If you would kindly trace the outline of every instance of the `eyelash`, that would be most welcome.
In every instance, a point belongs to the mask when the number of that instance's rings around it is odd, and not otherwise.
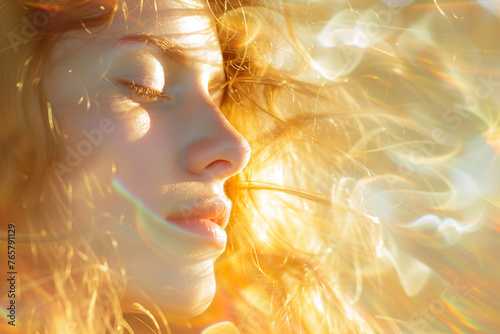
[[[164,99],[164,100],[173,98],[174,97],[170,94],[165,95],[163,92],[147,87],[135,84],[135,82],[129,82],[120,80],[119,82],[129,87],[137,94],[142,98],[144,98],[150,100],[145,102],[154,102],[159,99]]]

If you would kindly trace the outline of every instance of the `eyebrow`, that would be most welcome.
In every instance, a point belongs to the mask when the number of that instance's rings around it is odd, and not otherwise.
[[[138,35],[133,35],[127,36],[122,39],[124,41],[132,41],[146,43],[150,42],[155,46],[161,49],[162,52],[165,57],[172,60],[184,65],[188,63],[186,54],[184,50],[180,45],[173,41],[169,39],[162,36],[153,35],[145,34],[140,34]]]

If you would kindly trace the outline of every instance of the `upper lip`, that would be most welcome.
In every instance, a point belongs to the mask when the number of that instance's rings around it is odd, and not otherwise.
[[[182,203],[178,206],[180,211],[167,215],[166,219],[169,220],[204,219],[209,220],[219,225],[224,228],[227,226],[232,205],[230,200],[220,197],[214,197],[216,198],[194,199],[189,203],[198,203],[195,205],[189,205],[186,203]]]

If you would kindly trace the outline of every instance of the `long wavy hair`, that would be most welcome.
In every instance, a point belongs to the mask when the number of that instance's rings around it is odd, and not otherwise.
[[[457,6],[411,6],[411,1],[363,2],[231,0],[208,1],[217,23],[227,78],[227,88],[221,110],[234,127],[248,139],[253,156],[245,169],[226,183],[226,192],[235,204],[228,230],[228,249],[216,262],[217,294],[210,308],[199,317],[185,320],[186,331],[224,320],[230,320],[244,333],[498,333],[500,325],[494,311],[499,309],[500,274],[497,258],[498,236],[500,148],[497,83],[498,61],[492,56],[499,43],[470,28],[482,21],[481,28],[498,32],[499,22],[495,15],[479,5]],[[20,304],[18,316],[24,333],[120,333],[132,331],[120,307],[120,297],[126,283],[123,261],[112,254],[101,259],[93,252],[92,233],[74,226],[68,213],[68,198],[60,198],[60,188],[69,196],[72,191],[55,176],[50,164],[60,156],[62,138],[42,88],[45,57],[59,36],[71,30],[84,29],[97,33],[111,22],[114,16],[127,10],[120,0],[10,0],[0,3],[1,34],[0,57],[1,76],[0,167],[0,204],[2,244],[7,242],[7,222],[15,222]],[[162,315],[153,321],[157,332],[168,332],[168,323]],[[0,328],[4,333],[13,330],[3,319]],[[112,191],[103,189],[102,197]]]

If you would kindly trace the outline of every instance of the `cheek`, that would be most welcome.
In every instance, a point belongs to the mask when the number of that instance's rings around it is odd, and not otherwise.
[[[120,120],[122,124],[121,130],[123,131],[124,139],[128,142],[134,142],[140,139],[146,135],[150,129],[151,125],[151,119],[148,112],[142,108],[139,104],[130,101],[126,99],[116,99],[111,103],[110,108],[114,116]]]
[[[82,161],[77,165],[86,166],[93,166],[91,162],[103,158],[103,156],[109,156],[110,150],[110,143],[114,142],[119,134],[118,125],[115,120],[106,113],[101,112],[95,107],[88,109],[82,106],[78,106],[71,108],[58,105],[53,105],[53,113],[58,127],[64,139],[62,142],[66,154],[76,153]],[[70,166],[75,168],[81,166]]]
[[[51,104],[53,114],[60,132],[64,138],[63,143],[66,155],[75,152],[78,156],[73,160],[81,160],[80,167],[88,166],[92,167],[100,160],[107,163],[110,169],[115,160],[122,160],[124,156],[131,156],[130,146],[148,133],[151,123],[148,112],[129,101],[125,101],[114,93],[110,93],[105,86],[94,91],[100,92],[95,94],[96,98],[78,103],[74,103],[72,97],[59,92],[51,92],[49,100]]]

